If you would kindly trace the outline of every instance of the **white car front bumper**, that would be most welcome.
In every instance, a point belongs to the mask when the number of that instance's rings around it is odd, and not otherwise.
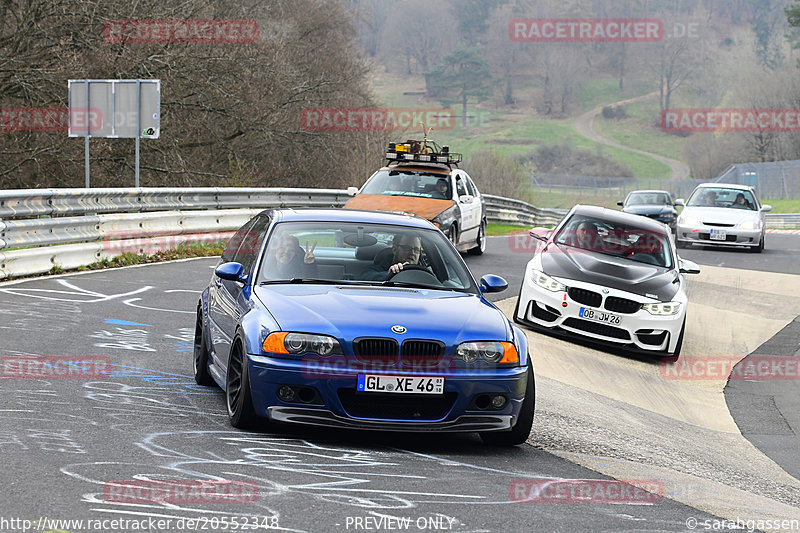
[[[533,282],[528,267],[523,283],[514,317],[517,322],[539,328],[564,331],[571,334],[646,352],[672,353],[675,349],[684,322],[687,301],[683,291],[679,291],[674,300],[680,304],[677,313],[669,315],[654,315],[641,308],[642,304],[659,303],[657,299],[642,296],[629,292],[572,280],[553,278],[567,286],[566,290],[551,291],[541,287]]]

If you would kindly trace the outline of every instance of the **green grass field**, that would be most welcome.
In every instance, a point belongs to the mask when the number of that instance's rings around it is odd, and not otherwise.
[[[595,120],[595,128],[600,134],[621,144],[681,161],[686,138],[665,133],[660,128],[658,124],[659,116],[659,107],[656,99],[649,99],[645,101],[636,102],[623,106],[629,117],[622,119],[606,119],[600,116]]]
[[[636,188],[659,188],[658,182],[671,176],[668,166],[647,156],[612,147],[602,146],[579,135],[573,126],[572,119],[547,119],[539,117],[533,110],[492,108],[487,103],[479,106],[471,105],[468,109],[468,123],[465,128],[459,119],[452,129],[431,132],[430,136],[441,145],[450,145],[451,151],[463,153],[465,160],[480,150],[493,149],[507,156],[522,156],[530,154],[540,145],[563,143],[575,149],[598,152],[629,168],[636,178],[642,178]],[[624,105],[628,118],[613,120],[597,117],[595,127],[599,133],[624,145],[683,161],[683,148],[688,139],[662,132],[657,123],[659,113],[657,99],[653,98]],[[441,104],[420,96],[425,89],[424,79],[420,76],[404,77],[385,75],[375,79],[373,87],[377,99],[385,106],[420,108],[440,108]],[[584,110],[649,92],[653,88],[642,83],[637,86],[629,81],[624,93],[619,92],[617,78],[597,78],[586,82],[581,88],[576,102]],[[567,209],[578,203],[590,204],[616,208],[616,201],[624,199],[624,192],[617,196],[599,195],[591,189],[571,192],[549,191],[532,191],[520,198],[540,207]],[[775,213],[789,213],[800,212],[800,200],[764,200],[772,206]],[[396,140],[421,136],[421,128],[406,132],[398,132],[392,136]]]
[[[532,153],[537,146],[560,143],[567,144],[575,149],[602,153],[628,168],[638,177],[667,178],[671,174],[667,166],[649,157],[615,148],[602,146],[579,135],[572,125],[572,119],[547,119],[537,116],[534,111],[506,110],[495,110],[486,105],[478,106],[470,105],[467,112],[467,126],[463,125],[460,116],[452,129],[431,132],[430,136],[441,145],[449,145],[452,151],[462,153],[466,161],[475,152],[489,148],[495,149],[508,156],[523,156]],[[424,99],[418,93],[424,91],[424,80],[420,77],[393,77],[386,75],[375,80],[373,88],[378,99],[384,105],[398,107],[437,108],[442,107],[438,102]],[[583,87],[580,98],[581,105],[591,108],[606,101],[614,101],[631,95],[619,95],[616,79],[600,79],[591,81]],[[394,134],[395,141],[420,134],[421,128]],[[457,115],[461,108],[454,108]]]
[[[622,100],[644,94],[646,94],[655,88],[651,82],[644,83],[627,80],[624,92],[620,92],[619,87],[619,81],[616,77],[612,78],[606,77],[598,77],[589,80],[583,84],[579,91],[577,99],[582,110],[587,111],[601,105]]]

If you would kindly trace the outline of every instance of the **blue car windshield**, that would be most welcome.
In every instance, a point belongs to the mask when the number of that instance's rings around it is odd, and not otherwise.
[[[448,240],[438,230],[400,226],[333,221],[278,223],[269,235],[258,279],[260,284],[299,283],[315,283],[359,285],[409,286],[477,293],[477,288],[471,274],[460,255],[454,250]],[[403,269],[396,268],[402,263]]]

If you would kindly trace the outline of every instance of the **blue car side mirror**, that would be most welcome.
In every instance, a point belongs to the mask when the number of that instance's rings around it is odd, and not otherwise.
[[[505,279],[499,276],[491,274],[487,274],[480,279],[480,291],[490,293],[501,292],[508,288],[508,284]]]
[[[219,265],[215,270],[215,274],[220,278],[225,280],[244,283],[247,281],[247,277],[244,273],[244,269],[243,265],[237,262],[229,262]]]

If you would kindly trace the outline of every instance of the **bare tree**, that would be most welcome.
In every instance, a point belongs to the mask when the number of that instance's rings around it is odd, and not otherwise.
[[[390,23],[385,27],[384,40],[380,47],[382,61],[401,61],[405,67],[406,74],[421,74],[427,71],[440,61],[442,57],[453,50],[458,44],[457,34],[453,29],[456,22],[450,10],[445,2],[433,2],[426,0],[408,0],[402,4],[404,12],[413,13],[413,23],[404,24]]]
[[[522,190],[526,189],[531,185],[528,176],[528,172],[518,159],[506,155],[495,149],[477,151],[462,165],[475,181],[477,186],[483,193],[515,198],[519,198]]]
[[[653,47],[653,58],[651,64],[651,69],[654,73],[658,85],[660,110],[663,111],[670,108],[673,95],[689,79],[695,67],[692,55],[693,49],[688,39],[669,39],[656,43]]]
[[[368,82],[369,70],[357,50],[351,12],[338,0],[275,0],[267,3],[254,0],[232,3],[215,0],[167,0],[148,5],[147,13],[138,5],[99,1],[21,0],[3,3],[4,15],[0,21],[0,100],[4,107],[65,107],[67,78],[154,78],[162,82],[162,138],[143,143],[141,162],[143,186],[225,185],[230,184],[316,186],[342,186],[360,183],[379,162],[380,148],[374,145],[375,160],[365,164],[364,146],[383,144],[384,132],[308,131],[301,126],[301,112],[308,107],[367,107],[375,105]],[[82,143],[66,138],[65,132],[4,132],[0,132],[0,186],[77,186],[82,184]],[[256,42],[219,43],[153,43],[108,42],[103,35],[105,21],[122,19],[254,19],[260,27]],[[102,186],[132,185],[134,143],[116,139],[93,139],[91,149],[93,185]]]

